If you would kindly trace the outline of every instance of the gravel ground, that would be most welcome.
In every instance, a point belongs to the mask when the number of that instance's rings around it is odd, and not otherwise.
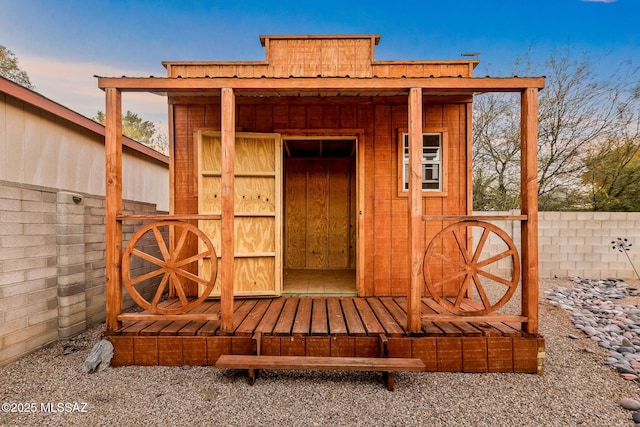
[[[367,425],[494,426],[632,426],[631,413],[621,408],[618,401],[623,397],[640,398],[639,383],[625,381],[611,368],[602,364],[607,354],[572,326],[568,313],[545,302],[543,290],[553,286],[573,286],[567,280],[545,280],[540,283],[540,314],[541,332],[546,340],[545,375],[514,374],[397,373],[395,392],[386,391],[379,373],[309,372],[263,372],[254,386],[248,386],[243,374],[211,367],[129,367],[111,368],[92,374],[82,374],[79,369],[91,348],[99,339],[103,327],[97,327],[71,341],[59,342],[0,369],[0,403],[15,403],[14,409],[36,409],[28,414],[0,411],[0,425],[38,426],[103,425],[207,425],[244,426],[258,425],[343,426]],[[78,347],[78,351],[65,355],[65,345]],[[569,334],[580,335],[579,339],[568,339]]]

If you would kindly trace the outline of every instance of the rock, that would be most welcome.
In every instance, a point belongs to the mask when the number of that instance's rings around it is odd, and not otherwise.
[[[578,337],[577,336],[572,334],[568,334],[567,337],[571,339],[578,339]]]
[[[596,351],[590,348],[586,348],[583,350],[587,353],[594,354],[596,353]]]
[[[636,353],[636,352],[635,348],[631,347],[620,346],[617,350],[618,352],[623,354],[628,353]]]
[[[613,351],[610,353],[610,357],[614,358],[618,360],[625,360],[624,356],[617,352]]]
[[[620,401],[620,405],[624,408],[628,410],[631,410],[636,411],[640,410],[640,401],[630,398],[622,398]]]
[[[619,375],[624,379],[628,381],[634,381],[638,379],[638,376],[633,374],[630,374],[624,373]]]
[[[632,418],[634,422],[639,423],[640,423],[640,412],[635,412],[632,414]]]
[[[78,349],[75,345],[71,344],[67,344],[65,345],[64,345],[62,354],[64,355],[68,355],[78,351]]]
[[[614,365],[619,373],[624,374],[629,374],[634,375],[636,374],[635,370],[630,367],[623,365],[619,364],[615,364],[617,365]]]
[[[87,373],[92,373],[96,371],[100,371],[108,367],[112,358],[113,358],[114,350],[113,346],[110,341],[103,339],[94,345],[89,355],[81,367],[82,372]]]
[[[589,337],[593,336],[597,333],[595,329],[591,326],[588,326],[582,329],[584,333],[588,335]]]

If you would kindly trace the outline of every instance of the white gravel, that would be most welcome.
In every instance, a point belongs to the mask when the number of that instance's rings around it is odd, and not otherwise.
[[[93,329],[71,341],[59,342],[0,369],[0,403],[4,404],[0,413],[0,425],[38,426],[103,425],[196,425],[251,426],[255,425],[344,426],[420,425],[441,426],[632,426],[631,413],[618,405],[621,397],[640,398],[639,383],[625,381],[611,368],[602,364],[607,354],[572,326],[567,312],[546,302],[542,291],[553,285],[572,286],[567,280],[546,280],[541,282],[540,320],[542,333],[546,340],[545,372],[543,376],[525,374],[401,373],[396,374],[395,392],[387,392],[378,373],[310,372],[262,372],[254,386],[248,385],[243,374],[211,367],[131,367],[111,368],[92,374],[82,374],[79,369],[91,348],[100,338],[102,327]],[[74,345],[80,350],[64,355],[64,346]],[[28,413],[6,412],[7,404],[14,410],[33,410]],[[579,339],[568,339],[569,334],[579,335]],[[594,349],[595,353],[586,353],[585,348]]]

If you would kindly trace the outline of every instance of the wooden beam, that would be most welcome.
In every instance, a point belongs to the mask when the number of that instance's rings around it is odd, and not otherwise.
[[[122,309],[121,259],[122,247],[122,224],[117,218],[122,212],[122,130],[121,93],[116,89],[106,89],[106,96],[105,146],[106,192],[105,242],[106,246],[106,321],[108,330],[120,330],[120,324],[118,317]]]
[[[222,202],[221,239],[222,243],[221,280],[220,296],[221,302],[221,321],[220,328],[222,332],[233,332],[234,284],[234,172],[235,150],[235,95],[233,89],[223,88],[221,92],[221,133],[222,155]]]
[[[407,333],[419,333],[421,329],[420,315],[421,291],[423,285],[422,268],[422,262],[424,254],[423,246],[422,199],[422,88],[411,88],[409,93],[408,106],[409,158],[409,241],[410,267],[410,286],[407,301]]]
[[[256,91],[275,92],[283,90],[305,91],[374,91],[378,93],[386,91],[406,91],[410,88],[422,88],[425,93],[438,92],[470,93],[479,92],[520,92],[527,88],[543,89],[544,85],[544,77],[477,78],[467,77],[417,77],[405,78],[397,77],[365,78],[338,78],[334,77],[320,78],[299,77],[283,78],[264,77],[254,78],[234,78],[230,77],[202,78],[165,78],[157,77],[139,78],[123,77],[119,78],[107,77],[98,77],[98,85],[100,89],[115,88],[123,91],[162,92],[218,92],[224,88],[232,88],[236,91]]]
[[[522,313],[528,320],[522,327],[530,334],[538,334],[538,198],[537,163],[538,92],[537,88],[528,88],[521,93],[521,213],[527,217],[521,224],[522,263],[523,267],[522,280]]]
[[[169,154],[169,214],[175,215],[176,202],[175,185],[176,180],[175,175],[176,170],[175,163],[175,126],[174,105],[170,104],[168,106],[168,114]]]

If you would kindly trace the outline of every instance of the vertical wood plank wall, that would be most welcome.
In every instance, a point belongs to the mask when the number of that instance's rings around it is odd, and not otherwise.
[[[246,132],[277,132],[285,129],[289,134],[293,130],[359,129],[363,130],[364,168],[364,194],[359,196],[364,202],[363,210],[365,233],[359,237],[365,240],[365,266],[359,275],[365,279],[364,296],[406,296],[410,278],[408,244],[408,199],[398,195],[398,129],[407,129],[407,97],[370,98],[359,97],[351,99],[327,98],[280,98],[276,100],[261,100],[254,103],[238,97],[236,108],[236,130]],[[464,101],[444,104],[428,101],[423,106],[423,127],[446,128],[449,138],[448,161],[448,197],[423,197],[423,214],[428,215],[466,215],[468,210],[467,201],[467,117],[471,104]],[[220,107],[219,98],[197,100],[176,98],[170,100],[173,106],[175,134],[175,213],[197,213],[197,169],[194,131],[201,128],[220,129]],[[424,224],[422,233],[426,243],[448,223],[437,221]]]
[[[289,158],[285,160],[285,268],[339,268],[344,269],[356,266],[350,248],[355,246],[355,233],[351,233],[355,223],[355,212],[352,208],[353,199],[351,195],[354,184],[351,180],[352,176],[352,161],[348,158],[322,159]]]

